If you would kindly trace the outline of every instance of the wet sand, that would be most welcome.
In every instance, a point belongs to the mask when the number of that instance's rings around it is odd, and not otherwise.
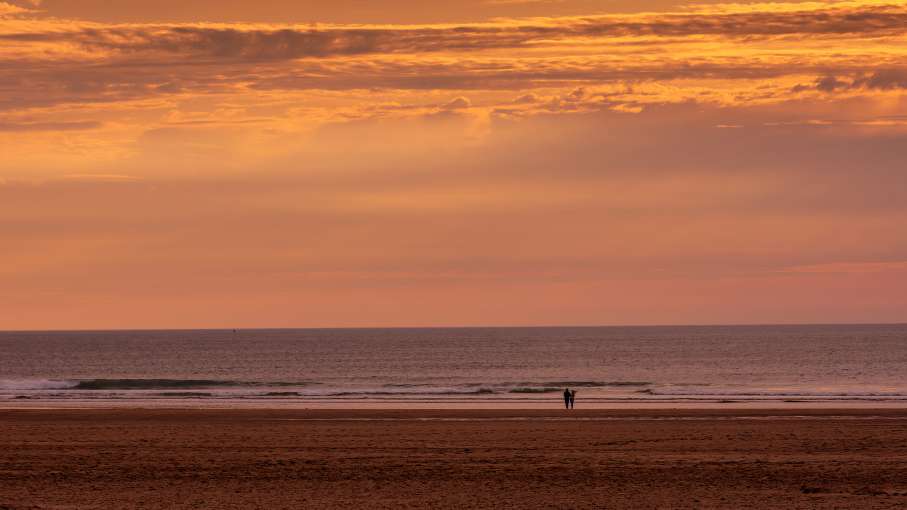
[[[569,413],[562,410],[274,410],[0,409],[0,509],[127,508],[787,508],[901,508],[907,506],[907,410],[577,410]]]

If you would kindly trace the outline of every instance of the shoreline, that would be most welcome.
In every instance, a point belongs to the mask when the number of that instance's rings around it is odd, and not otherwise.
[[[0,406],[0,421],[32,418],[90,420],[98,418],[113,419],[236,419],[246,421],[394,421],[545,421],[568,422],[654,420],[822,420],[872,420],[876,419],[902,420],[907,428],[907,408],[858,408],[848,407],[826,408],[716,408],[703,407],[671,408],[577,409],[572,410],[527,408],[501,409],[457,408],[278,408],[124,407],[69,408],[59,407],[8,408]]]
[[[93,399],[13,398],[0,400],[0,410],[38,409],[53,410],[118,410],[139,409],[228,410],[272,410],[276,411],[331,410],[341,412],[346,410],[403,411],[445,410],[456,411],[538,411],[565,412],[561,400],[521,399],[484,400],[430,399],[345,399],[211,398],[101,398]],[[718,412],[752,411],[756,412],[771,411],[884,410],[907,412],[907,401],[874,399],[858,400],[808,400],[786,401],[765,399],[720,401],[708,400],[655,400],[645,401],[607,400],[579,401],[576,411],[604,411],[631,412],[637,410],[667,411],[710,410]]]

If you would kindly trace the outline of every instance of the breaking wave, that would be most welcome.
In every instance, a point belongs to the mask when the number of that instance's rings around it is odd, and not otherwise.
[[[509,389],[509,393],[531,393],[529,394],[538,393],[553,393],[562,391],[562,388],[558,387],[518,387],[510,390]]]
[[[556,387],[560,388],[569,387],[640,387],[652,385],[654,383],[642,381],[548,381],[544,382],[525,382],[517,383],[518,386],[525,387]]]
[[[79,381],[67,380],[43,379],[0,379],[0,390],[44,390],[67,389],[75,387]]]
[[[489,388],[481,388],[474,390],[450,390],[426,391],[346,391],[329,393],[325,396],[333,396],[337,397],[344,396],[359,396],[363,397],[376,396],[441,396],[445,395],[449,396],[464,395],[488,395],[498,393],[494,390]]]
[[[727,402],[734,401],[845,401],[872,400],[907,401],[907,388],[898,386],[850,388],[820,387],[763,387],[732,384],[721,385],[701,383],[656,383],[641,381],[546,380],[517,382],[510,381],[457,383],[397,382],[364,386],[347,382],[283,381],[242,381],[221,379],[115,378],[57,379],[24,377],[15,379],[0,379],[0,398],[141,398],[145,396],[160,398],[233,398],[314,399],[335,398],[343,400],[451,399],[553,401],[564,388],[579,389],[583,402],[602,401],[638,401],[642,402],[689,401]]]
[[[138,379],[124,378],[122,379],[71,379],[67,380],[41,379],[24,379],[0,380],[0,390],[139,390],[206,389],[259,387],[300,387],[319,384],[311,381],[289,382],[254,382],[206,379]]]
[[[873,391],[821,391],[799,390],[784,390],[774,391],[768,390],[708,391],[657,390],[656,390],[646,389],[636,392],[642,394],[663,397],[690,397],[713,398],[803,398],[807,399],[824,398],[896,398],[907,397],[907,393],[899,392]]]
[[[152,390],[181,388],[186,389],[216,388],[221,387],[241,386],[243,384],[232,381],[212,380],[154,379],[91,379],[79,381],[72,389],[85,390]]]

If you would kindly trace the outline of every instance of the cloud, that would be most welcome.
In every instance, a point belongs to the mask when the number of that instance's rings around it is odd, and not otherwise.
[[[24,132],[47,131],[76,131],[96,129],[102,126],[102,123],[94,121],[76,121],[68,122],[64,121],[58,122],[24,122],[20,123],[14,122],[6,122],[0,121],[0,132]]]
[[[784,269],[779,272],[788,273],[806,273],[821,274],[825,273],[840,274],[858,274],[877,273],[900,272],[907,272],[907,261],[894,261],[892,262],[838,262],[796,266]]]
[[[466,109],[470,108],[471,104],[470,100],[468,98],[460,96],[460,97],[455,98],[441,106],[441,110],[457,110]]]
[[[0,40],[18,43],[55,43],[79,47],[90,52],[100,52],[136,58],[170,54],[226,60],[260,61],[375,54],[430,53],[528,47],[557,40],[586,38],[715,36],[738,37],[782,36],[795,34],[822,35],[898,35],[907,23],[907,8],[900,6],[845,4],[842,8],[833,3],[828,8],[778,12],[772,10],[723,13],[677,13],[625,16],[607,15],[559,18],[542,18],[456,25],[372,26],[331,26],[316,28],[295,25],[209,24],[132,24],[108,25],[93,23],[41,21],[28,26],[7,24],[0,31]]]
[[[535,103],[539,101],[539,97],[536,94],[531,93],[525,94],[520,96],[513,101],[514,104],[531,104]]]
[[[864,87],[870,89],[888,90],[899,89],[907,89],[907,69],[901,68],[893,69],[882,69],[875,72],[868,76],[856,78],[853,82],[853,87]]]
[[[147,23],[113,24],[49,18],[11,18],[0,21],[0,110],[16,110],[74,104],[128,103],[178,96],[253,95],[311,91],[370,91],[376,93],[444,91],[447,97],[467,96],[490,109],[503,108],[515,115],[540,109],[527,106],[547,102],[547,111],[580,111],[590,107],[622,108],[632,112],[649,103],[695,101],[729,104],[787,100],[806,93],[866,93],[898,90],[905,83],[898,69],[907,66],[907,51],[899,50],[898,39],[907,21],[907,6],[831,1],[827,3],[784,3],[713,6],[672,13],[504,19],[480,23],[421,25],[291,25],[235,23]],[[520,99],[482,101],[471,91],[498,91]],[[625,87],[620,96],[605,98],[592,92],[603,87]],[[778,51],[778,46],[793,47],[796,51]],[[586,97],[570,96],[585,89]],[[357,99],[369,103],[367,94]]]
[[[508,5],[531,4],[551,4],[562,3],[567,0],[485,0],[484,4],[493,5]]]
[[[5,16],[16,15],[24,14],[30,12],[30,10],[22,7],[10,4],[6,2],[0,2],[0,18]]]
[[[907,68],[884,68],[873,71],[860,71],[854,72],[848,77],[843,79],[838,76],[828,75],[817,78],[812,84],[807,85],[799,84],[792,88],[795,93],[813,89],[824,92],[833,92],[853,90],[878,90],[885,91],[892,90],[907,89]]]
[[[103,183],[120,183],[141,181],[144,178],[138,176],[117,174],[69,174],[63,176],[61,180],[65,181]]]
[[[470,118],[520,119],[535,115],[585,113],[607,109],[636,113],[651,105],[693,103],[729,106],[780,103],[808,97],[827,102],[849,97],[892,94],[903,86],[907,52],[897,46],[907,7],[847,2],[724,5],[663,14],[604,15],[493,20],[483,23],[420,25],[291,25],[232,23],[143,23],[111,24],[49,18],[19,18],[0,21],[0,110],[27,117],[29,122],[0,124],[1,131],[89,131],[108,122],[145,132],[173,123],[171,118],[153,120],[117,116],[117,110],[178,110],[200,101],[216,112],[182,118],[192,125],[226,126],[255,121],[264,130],[299,130],[323,123],[420,115],[469,109]],[[89,118],[77,111],[61,120],[55,112],[75,110],[89,111]],[[223,114],[242,105],[252,113]]]
[[[819,78],[816,82],[816,89],[826,92],[832,92],[838,89],[845,88],[848,86],[848,83],[839,80],[833,76],[824,76],[826,77]]]

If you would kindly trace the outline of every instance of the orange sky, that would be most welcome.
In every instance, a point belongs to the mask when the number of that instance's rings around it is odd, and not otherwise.
[[[471,0],[439,2],[408,0],[148,0],[0,0],[0,329],[848,322],[903,322],[907,309],[907,3],[870,0],[744,3],[605,0]]]

